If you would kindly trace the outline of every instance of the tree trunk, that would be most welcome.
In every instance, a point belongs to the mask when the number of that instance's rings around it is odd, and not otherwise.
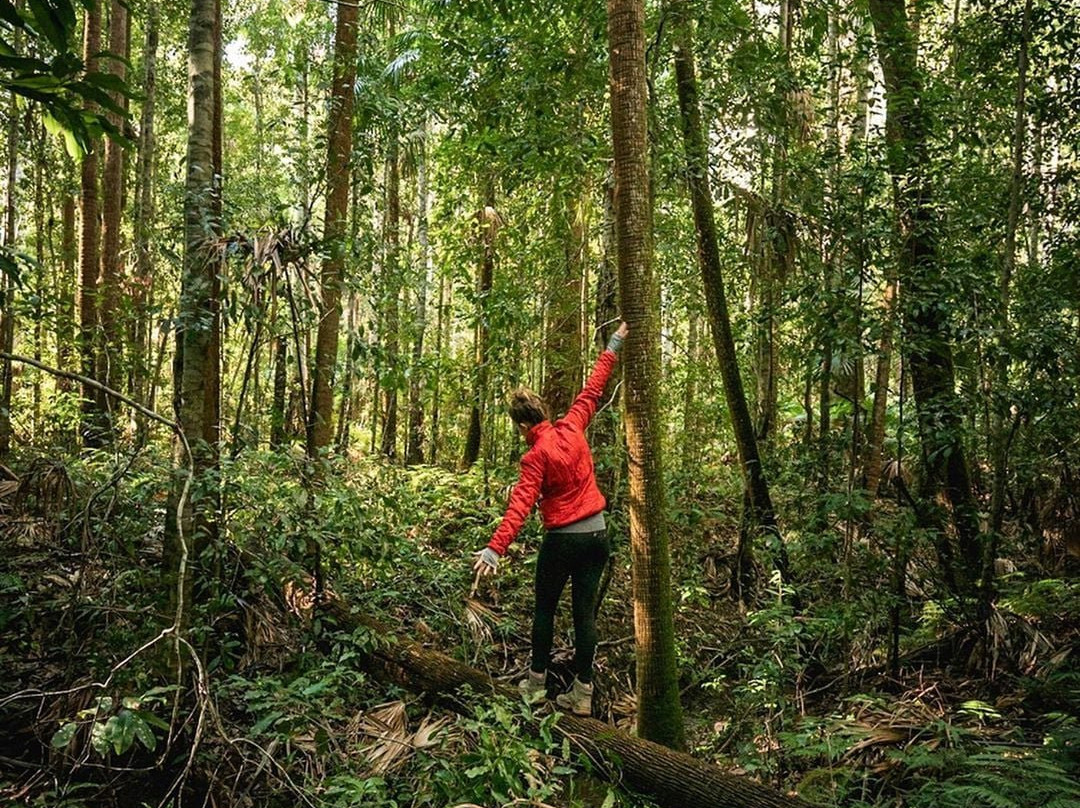
[[[356,313],[357,305],[355,293],[350,293],[347,309],[346,325],[347,331],[345,372],[341,387],[341,398],[339,408],[339,415],[335,443],[338,454],[344,456],[348,450],[350,435],[351,420],[353,416],[353,397],[356,372],[355,362],[356,342]]]
[[[693,481],[693,469],[699,458],[699,445],[701,438],[698,434],[697,424],[696,403],[698,395],[697,379],[699,356],[699,336],[698,313],[692,310],[687,312],[688,323],[685,358],[685,378],[683,384],[681,454],[682,473]]]
[[[81,281],[80,294],[80,319],[79,342],[82,376],[96,378],[97,314],[100,235],[100,199],[98,183],[98,151],[101,141],[93,140],[83,158],[81,168],[81,231],[79,256]],[[87,8],[85,21],[83,57],[87,72],[95,72],[98,68],[98,54],[101,49],[101,0],[94,0]],[[100,445],[102,428],[97,391],[84,384],[82,392],[82,432],[84,445],[92,447]],[[87,104],[87,111],[94,111],[93,105]]]
[[[918,515],[922,526],[935,529],[939,537],[938,554],[947,585],[955,591],[971,591],[981,560],[977,514],[962,435],[962,408],[955,391],[955,376],[946,307],[936,300],[943,282],[938,257],[938,228],[929,181],[928,124],[920,100],[923,89],[918,69],[916,41],[908,24],[905,0],[870,0],[870,10],[885,82],[886,108],[886,138],[900,243],[898,262],[899,280],[904,292],[904,325],[922,444],[923,474],[919,492]],[[951,547],[931,501],[943,488],[950,505],[962,561],[956,565]]]
[[[473,398],[463,460],[465,467],[473,466],[480,454],[482,431],[482,417],[487,404],[488,350],[489,335],[488,314],[488,301],[493,285],[496,240],[499,222],[499,217],[495,205],[495,187],[494,178],[489,176],[485,181],[483,195],[484,205],[476,214],[477,228],[480,236],[481,254],[478,266],[476,322],[474,333],[475,358]]]
[[[579,744],[593,761],[599,764],[597,773],[611,782],[624,784],[654,800],[662,808],[806,808],[806,804],[746,778],[728,774],[689,755],[627,733],[597,720],[563,713],[553,727],[573,744]],[[331,607],[338,624],[352,630],[362,627],[373,635],[386,639],[361,657],[365,668],[381,680],[421,693],[453,710],[468,709],[456,694],[466,685],[476,694],[496,693],[513,701],[521,698],[515,690],[494,681],[486,674],[438,652],[395,637],[388,627],[353,613],[343,604],[335,602]]]
[[[434,383],[432,393],[430,446],[427,460],[431,464],[435,464],[437,460],[440,432],[441,388],[442,367],[438,366],[435,370]],[[447,311],[447,279],[445,273],[439,273],[439,288],[435,330],[436,340],[434,356],[441,359],[443,352],[443,346],[449,343],[448,337],[444,339],[444,329],[449,329],[449,319],[446,315]]]
[[[15,186],[17,181],[18,161],[18,107],[16,95],[11,92],[9,100],[7,139],[7,168],[3,233],[5,249],[10,253],[15,251],[16,202]],[[2,360],[0,364],[0,460],[5,459],[10,452],[13,435],[11,412],[13,393],[13,368],[10,360]],[[16,286],[15,281],[5,273],[3,279],[3,294],[0,303],[0,350],[9,355],[14,352],[14,314],[13,303]]]
[[[598,352],[604,349],[611,335],[617,329],[618,309],[617,301],[618,289],[616,274],[617,268],[614,204],[614,178],[609,172],[604,180],[603,193],[602,250],[596,286],[594,345]],[[614,400],[610,410],[597,415],[591,428],[592,432],[591,443],[594,456],[597,460],[596,473],[598,486],[607,498],[610,510],[614,510],[614,500],[618,493],[617,481],[621,470],[619,460],[620,454],[614,451],[618,437],[616,433],[618,401]],[[621,376],[621,366],[616,366],[613,376]]]
[[[587,243],[582,200],[576,196],[563,194],[561,198],[561,213],[564,248],[564,272],[553,280],[548,299],[548,313],[544,352],[546,368],[542,391],[542,396],[550,408],[552,417],[556,419],[565,414],[583,383],[582,370],[582,300],[584,257]]]
[[[288,352],[286,335],[279,335],[274,342],[274,373],[273,396],[271,411],[271,423],[270,448],[274,451],[284,451],[287,447],[287,404],[286,400],[288,371]]]
[[[76,266],[78,255],[78,246],[76,234],[76,201],[74,195],[64,191],[61,204],[61,246],[60,277],[57,284],[57,367],[66,371],[73,370],[71,360],[76,336],[75,327],[76,317],[75,304],[77,283]],[[71,381],[66,379],[57,379],[57,390],[67,392],[73,389]]]
[[[43,303],[47,295],[45,280],[46,261],[45,256],[46,231],[45,214],[47,207],[44,188],[44,174],[49,167],[47,163],[46,134],[43,124],[35,120],[33,124],[35,154],[34,167],[34,218],[36,266],[34,270],[35,282],[33,358],[40,364],[42,360],[44,347],[44,310]],[[35,441],[40,441],[44,436],[42,417],[42,393],[41,372],[35,369],[33,376],[32,399],[33,428],[32,434]]]
[[[399,149],[397,127],[392,125],[387,151],[386,176],[386,214],[384,222],[386,253],[383,269],[383,295],[382,306],[383,320],[382,337],[386,360],[381,380],[383,391],[383,416],[380,451],[389,458],[396,458],[399,363],[400,296],[401,284],[400,228],[401,224]]]
[[[990,515],[990,528],[993,533],[1000,533],[1003,521],[1008,452],[1008,430],[1005,425],[1009,404],[1009,397],[1007,393],[1010,340],[1009,310],[1012,280],[1016,263],[1017,235],[1022,204],[1021,195],[1024,183],[1023,162],[1026,127],[1026,89],[1028,65],[1028,50],[1031,33],[1032,0],[1026,0],[1024,5],[1018,66],[1007,218],[999,283],[998,322],[999,358],[995,364],[993,390],[996,405],[993,412],[991,431],[993,442],[993,476]],[[990,572],[993,559],[991,555]]]
[[[309,458],[314,459],[330,445],[333,435],[333,379],[338,350],[341,310],[341,292],[344,276],[349,208],[352,125],[356,68],[357,8],[353,5],[338,5],[335,36],[333,80],[328,125],[327,194],[324,228],[325,256],[322,267],[322,296],[317,338],[312,398],[307,431],[307,451]]]
[[[760,532],[765,539],[775,565],[786,581],[789,577],[787,554],[777,523],[768,484],[760,458],[753,420],[745,395],[726,300],[708,171],[708,154],[702,126],[693,47],[693,33],[684,0],[669,0],[674,31],[676,77],[699,259],[714,346],[721,374],[744,484],[746,509],[743,515],[744,529],[740,530],[739,568],[735,573],[737,590],[741,591],[749,582],[752,566],[748,543],[754,532]]]
[[[876,498],[879,489],[882,469],[889,382],[893,350],[893,339],[898,301],[897,279],[894,272],[890,272],[884,292],[881,334],[879,340],[873,403],[864,464],[865,486],[870,498]]]
[[[154,129],[155,117],[158,34],[159,19],[157,3],[152,0],[148,5],[144,49],[143,102],[141,113],[136,178],[136,194],[134,216],[134,249],[135,257],[133,287],[134,297],[134,323],[132,343],[131,373],[133,398],[143,403],[147,396],[151,344],[149,323],[154,269],[153,256],[154,189],[156,142]],[[139,436],[144,438],[147,424],[144,418],[136,416]]]
[[[610,64],[610,87],[615,183],[614,203],[622,316],[631,329],[624,349],[625,417],[629,464],[630,533],[637,670],[638,732],[644,738],[680,750],[685,742],[675,657],[673,617],[659,410],[660,359],[659,292],[652,265],[652,211],[650,199],[644,16],[644,0],[608,0],[608,37]]]
[[[185,247],[181,280],[180,308],[177,313],[177,356],[174,362],[174,394],[178,421],[190,448],[190,459],[183,446],[176,446],[176,472],[166,515],[164,557],[165,577],[179,626],[187,624],[197,562],[211,535],[206,528],[212,522],[217,502],[212,493],[212,479],[218,453],[206,436],[216,433],[217,425],[206,421],[207,415],[213,408],[206,399],[214,395],[211,365],[218,360],[213,353],[216,302],[214,298],[216,263],[213,253],[219,224],[214,215],[214,146],[215,0],[191,0],[188,42],[189,64],[188,102],[189,114],[185,195]]]
[[[119,321],[122,274],[121,249],[121,232],[123,205],[124,148],[118,140],[108,136],[105,141],[102,186],[102,209],[100,267],[97,286],[98,292],[100,334],[97,346],[97,379],[108,387],[117,388],[123,365],[123,337]],[[122,81],[126,80],[127,36],[127,5],[119,0],[111,0],[109,8],[109,51],[115,58],[107,60],[107,71]],[[102,424],[105,431],[102,438],[109,440],[115,428],[108,399],[99,393],[97,404],[106,417]],[[126,106],[126,100],[120,93],[112,93],[113,102]],[[121,127],[121,117],[111,112],[108,117],[114,126]]]
[[[421,141],[417,166],[417,238],[419,246],[419,265],[417,275],[418,284],[413,315],[413,338],[409,396],[409,410],[406,464],[423,463],[424,424],[421,395],[425,374],[422,369],[424,336],[426,328],[428,279],[431,268],[431,255],[428,228],[428,197],[429,193],[426,151],[426,141]],[[425,122],[424,131],[426,136],[427,127]]]

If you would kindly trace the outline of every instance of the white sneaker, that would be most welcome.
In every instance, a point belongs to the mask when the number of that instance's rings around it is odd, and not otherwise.
[[[518,683],[519,690],[526,698],[530,702],[534,702],[541,701],[546,698],[547,689],[546,684],[546,671],[538,673],[530,670],[527,676]]]
[[[570,690],[566,693],[558,695],[555,700],[558,706],[569,711],[578,716],[590,716],[592,712],[592,706],[593,684],[581,682],[576,676]]]

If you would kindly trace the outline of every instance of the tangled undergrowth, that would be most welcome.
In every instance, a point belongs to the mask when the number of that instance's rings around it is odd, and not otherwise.
[[[167,456],[35,461],[0,485],[0,716],[0,794],[14,804],[59,807],[200,804],[223,806],[446,806],[469,805],[638,806],[647,801],[592,777],[592,761],[552,730],[557,715],[544,713],[534,734],[530,705],[472,694],[458,715],[371,679],[360,660],[376,638],[366,630],[345,631],[312,605],[304,552],[320,545],[333,596],[499,679],[514,680],[527,667],[532,571],[540,526],[530,523],[496,580],[475,585],[469,555],[487,541],[511,481],[512,468],[460,474],[429,467],[406,469],[375,461],[338,462],[317,490],[305,487],[297,458],[250,451],[224,468],[225,531],[184,647],[175,644],[160,579]],[[923,546],[900,509],[857,533],[839,503],[812,530],[785,526],[799,580],[783,583],[762,569],[751,603],[735,604],[729,588],[739,498],[730,466],[671,480],[677,640],[688,732],[697,756],[823,805],[1000,808],[1080,806],[1080,675],[1074,657],[1080,590],[1075,578],[1026,560],[1004,575],[994,610],[982,625],[972,627],[968,606],[941,594]],[[634,664],[625,527],[614,512],[615,555],[600,618],[597,717],[632,729]],[[571,639],[568,616],[559,623],[554,674],[568,678]],[[894,591],[891,549],[904,539],[909,560],[902,599]],[[785,513],[798,512],[799,492],[792,488]]]

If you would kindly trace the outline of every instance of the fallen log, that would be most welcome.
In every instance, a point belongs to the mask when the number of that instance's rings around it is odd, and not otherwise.
[[[599,766],[602,775],[613,782],[624,784],[656,801],[663,808],[807,808],[807,804],[744,777],[727,774],[716,767],[691,756],[634,736],[597,720],[564,714],[555,725],[556,729],[585,750]],[[351,613],[346,605],[339,601],[328,604],[328,609],[342,627],[369,629],[379,640],[364,658],[365,666],[377,678],[425,695],[454,710],[463,708],[457,692],[465,685],[477,693],[499,693],[515,699],[520,697],[515,689],[496,682],[486,674],[443,654],[396,636],[390,628],[369,618]]]

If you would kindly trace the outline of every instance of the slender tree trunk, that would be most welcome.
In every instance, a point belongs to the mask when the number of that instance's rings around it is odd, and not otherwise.
[[[401,279],[400,232],[401,221],[399,149],[397,127],[392,126],[387,151],[386,214],[384,225],[386,253],[383,269],[383,345],[386,361],[382,382],[384,394],[383,407],[383,418],[380,449],[385,456],[392,458],[397,456],[397,428],[399,361]]]
[[[421,143],[417,167],[417,238],[420,252],[417,278],[418,282],[413,319],[412,370],[410,376],[409,401],[409,419],[406,458],[406,464],[423,463],[424,426],[421,394],[425,374],[422,370],[423,350],[427,316],[427,300],[428,280],[431,268],[431,257],[428,228],[428,197],[429,193],[426,151],[426,121],[424,126],[425,138]]]
[[[163,562],[173,608],[182,627],[188,622],[195,566],[211,534],[206,528],[213,520],[217,502],[211,491],[217,452],[206,436],[215,433],[217,425],[206,423],[207,412],[213,411],[206,398],[216,395],[210,375],[217,358],[213,353],[216,304],[212,296],[215,289],[216,262],[213,253],[218,224],[213,214],[215,183],[213,167],[214,132],[215,0],[191,0],[188,43],[189,61],[188,107],[189,115],[185,196],[185,244],[178,323],[174,386],[178,421],[190,447],[190,459],[184,447],[177,445],[175,478],[166,512],[166,530]]]
[[[698,394],[697,368],[699,361],[699,340],[698,313],[690,310],[687,314],[688,324],[685,361],[686,367],[683,388],[682,416],[683,424],[681,442],[681,462],[683,474],[693,479],[692,472],[699,456],[698,445],[700,439],[697,428],[696,405]]]
[[[866,489],[872,498],[876,498],[879,489],[882,469],[885,431],[890,373],[893,355],[893,340],[898,302],[898,286],[895,271],[889,271],[884,292],[881,333],[878,346],[874,395],[864,464]]]
[[[329,446],[333,435],[333,381],[338,349],[341,313],[341,290],[343,284],[349,209],[350,173],[352,142],[352,123],[356,67],[357,7],[349,5],[338,5],[334,54],[334,70],[328,126],[327,193],[324,233],[327,253],[322,265],[322,294],[313,379],[312,405],[308,423],[307,442],[308,457],[314,459]]]
[[[124,151],[122,144],[111,136],[105,140],[102,188],[102,210],[100,267],[97,285],[98,293],[100,333],[98,346],[97,379],[107,386],[117,388],[123,361],[123,337],[119,321],[122,274],[121,249],[121,226],[123,207],[123,185]],[[109,8],[109,51],[116,57],[107,61],[107,71],[122,81],[126,80],[127,36],[128,25],[126,4],[120,0],[111,0]],[[115,427],[108,398],[98,394],[98,407],[106,416],[103,426],[106,431],[103,437],[108,441]],[[126,100],[119,93],[113,93],[113,101],[126,107]],[[114,126],[121,126],[120,117],[111,112],[108,116]]]
[[[475,357],[474,386],[469,425],[465,446],[464,465],[470,468],[479,457],[481,445],[482,419],[486,404],[487,394],[489,325],[487,313],[489,305],[488,301],[493,285],[495,249],[499,218],[495,205],[495,179],[489,176],[484,183],[483,206],[476,216],[477,225],[480,236],[481,252],[477,278],[477,320],[474,333]]]
[[[1023,163],[1027,123],[1026,102],[1029,45],[1031,34],[1032,0],[1026,0],[1023,11],[1020,47],[1018,57],[1009,199],[1002,262],[999,280],[998,324],[998,358],[994,368],[993,396],[994,402],[991,430],[993,445],[993,473],[990,508],[990,539],[987,543],[982,572],[984,591],[988,598],[992,593],[992,581],[998,541],[1003,525],[1010,436],[1012,432],[1007,416],[1011,399],[1009,392],[1009,358],[1012,347],[1009,311],[1012,281],[1016,263],[1017,239],[1022,202],[1021,195],[1024,183]]]
[[[34,271],[35,279],[34,325],[33,358],[40,363],[44,353],[44,308],[43,303],[47,294],[45,280],[45,248],[46,238],[44,176],[47,167],[46,133],[43,125],[36,121],[32,124],[34,135],[35,156],[34,175],[34,217],[36,266]],[[40,371],[35,370],[33,377],[32,399],[33,427],[32,434],[36,442],[44,437],[42,417],[42,377]]]
[[[647,123],[644,0],[608,0],[608,38],[610,62],[610,88],[615,180],[615,213],[622,315],[631,328],[624,350],[626,431],[629,457],[630,534],[636,651],[638,733],[641,737],[678,749],[686,746],[675,658],[673,616],[659,412],[660,348],[658,315],[660,294],[651,264],[652,234]]]
[[[80,294],[80,320],[79,341],[82,375],[96,379],[97,371],[96,355],[98,314],[98,299],[97,280],[99,272],[100,225],[100,199],[98,181],[98,153],[101,141],[93,140],[83,158],[81,168],[81,231],[79,256],[81,281]],[[83,57],[87,72],[95,72],[98,68],[98,54],[101,49],[101,0],[94,0],[87,8],[85,20]],[[98,446],[101,441],[101,422],[97,390],[85,385],[82,392],[82,428],[83,441],[86,446]],[[88,104],[88,111],[93,111],[93,106]]]
[[[149,324],[154,270],[153,257],[154,188],[156,143],[154,127],[155,117],[158,34],[159,20],[157,1],[151,0],[146,9],[144,56],[143,94],[136,173],[136,193],[134,217],[134,325],[132,343],[131,373],[133,397],[136,401],[146,401],[151,347],[151,335]],[[137,418],[137,428],[140,438],[144,438],[147,425],[145,418]]]
[[[756,363],[758,419],[756,436],[759,443],[769,445],[777,429],[779,362],[777,318],[781,295],[791,253],[791,232],[785,211],[787,196],[786,178],[789,131],[789,80],[791,43],[793,28],[792,3],[788,0],[779,0],[779,42],[783,62],[775,88],[775,102],[779,111],[771,158],[772,166],[771,207],[763,213],[762,276],[759,283],[761,308],[756,341]]]
[[[553,279],[548,299],[548,313],[544,355],[546,365],[542,396],[551,409],[552,418],[558,418],[565,414],[582,384],[582,301],[584,258],[587,241],[582,200],[577,195],[563,193],[557,202],[561,219],[564,248],[564,274]]]
[[[286,399],[288,371],[288,356],[287,339],[285,335],[278,335],[274,341],[274,373],[273,396],[271,411],[271,424],[270,449],[276,451],[284,451],[287,447],[287,403]]]
[[[62,370],[73,370],[71,359],[75,343],[76,331],[75,291],[77,287],[76,264],[78,256],[78,244],[76,234],[76,201],[73,195],[65,191],[62,196],[61,209],[61,246],[60,277],[57,286],[57,367]],[[71,380],[57,379],[58,390],[66,392],[73,390]]]
[[[870,0],[870,10],[885,81],[886,107],[886,139],[900,241],[899,276],[904,291],[904,327],[922,442],[923,476],[919,489],[918,516],[924,527],[935,528],[938,538],[938,554],[947,585],[955,591],[971,591],[981,562],[977,513],[962,435],[962,408],[955,392],[955,374],[945,306],[937,301],[943,281],[938,256],[937,223],[929,180],[927,144],[930,130],[921,104],[922,86],[918,68],[916,41],[909,26],[904,0]],[[940,519],[934,512],[932,498],[943,488],[949,503],[962,559],[958,565]]]
[[[617,256],[614,204],[614,178],[609,172],[605,177],[603,190],[602,249],[596,288],[594,346],[598,352],[604,349],[611,335],[617,329],[618,307]],[[596,474],[598,485],[609,501],[609,508],[613,508],[614,500],[618,492],[617,483],[621,469],[613,450],[618,439],[616,432],[618,400],[615,400],[609,412],[598,414],[591,427],[592,435],[590,440],[594,455],[599,460],[606,456],[607,462],[597,462]],[[621,377],[622,369],[617,365],[614,374]]]
[[[347,309],[347,336],[345,372],[342,386],[336,442],[337,452],[344,456],[348,450],[351,427],[351,422],[354,411],[353,400],[356,372],[355,356],[357,339],[356,335],[357,301],[354,293],[350,293]]]
[[[764,537],[776,567],[786,580],[789,576],[787,554],[777,524],[768,484],[761,462],[753,420],[745,395],[726,300],[708,171],[708,154],[702,126],[693,49],[693,32],[684,0],[669,0],[675,39],[675,61],[678,92],[691,198],[697,238],[698,254],[714,346],[719,364],[746,494],[735,584],[740,593],[749,584],[752,568],[750,540],[755,532]]]
[[[16,95],[12,92],[9,97],[7,136],[7,155],[4,221],[4,247],[9,252],[15,250],[16,220],[16,188],[18,165],[18,105]],[[2,360],[0,364],[0,460],[6,458],[10,451],[13,435],[11,412],[13,393],[13,370],[11,360]],[[0,349],[9,354],[14,353],[14,316],[13,303],[16,286],[14,280],[5,273],[3,277],[3,296],[0,302]]]
[[[428,461],[431,465],[436,463],[438,454],[441,400],[441,385],[442,369],[436,366],[432,393],[430,445],[428,456]],[[444,273],[439,273],[439,288],[435,330],[436,340],[434,356],[437,358],[442,357],[443,347],[449,341],[444,339],[444,327],[449,325],[449,320],[446,316],[446,299],[447,279]]]

